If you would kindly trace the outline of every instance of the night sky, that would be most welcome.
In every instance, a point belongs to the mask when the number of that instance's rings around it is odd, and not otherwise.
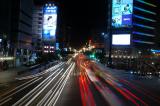
[[[104,31],[106,30],[107,14],[107,9],[106,4],[107,6],[106,0],[60,0],[58,1],[54,0],[58,3],[59,9],[59,18],[58,22],[60,30],[59,28],[58,30],[59,40],[62,41],[66,38],[69,39],[70,43],[69,43],[71,47],[79,48],[84,45],[85,45],[85,42],[89,40],[87,39],[91,39],[91,32],[95,30],[100,31]],[[42,1],[44,0],[35,0],[39,2]],[[66,36],[68,37],[65,37]]]

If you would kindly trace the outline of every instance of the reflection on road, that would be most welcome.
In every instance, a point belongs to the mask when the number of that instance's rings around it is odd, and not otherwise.
[[[88,106],[150,106],[148,105],[159,106],[160,104],[160,98],[158,93],[153,92],[152,87],[148,88],[145,88],[144,80],[133,79],[130,75],[132,74],[126,74],[124,71],[123,73],[104,67],[100,64],[90,60],[85,56],[83,54],[79,54],[65,62],[60,62],[53,66],[45,70],[35,74],[24,76],[17,77],[15,83],[18,83],[19,85],[8,91],[0,95],[0,106],[11,106],[9,105],[18,106],[56,106],[54,105],[61,106],[81,106],[79,105]],[[145,80],[152,85],[153,80]],[[157,88],[158,89],[159,85]]]

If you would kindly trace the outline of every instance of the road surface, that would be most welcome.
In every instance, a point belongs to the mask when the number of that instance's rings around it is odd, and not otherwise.
[[[122,70],[118,70],[107,68],[100,64],[88,59],[83,55],[78,55],[76,58],[72,58],[65,62],[61,62],[55,65],[50,68],[38,73],[32,75],[17,77],[16,80],[11,88],[0,95],[0,106],[160,106],[160,82],[159,78],[151,76],[140,77],[140,76],[133,75],[128,72]]]

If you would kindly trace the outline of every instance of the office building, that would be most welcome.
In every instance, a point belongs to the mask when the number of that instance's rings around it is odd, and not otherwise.
[[[43,23],[43,7],[38,5],[35,5],[33,9],[33,14],[32,27],[32,31],[33,37],[32,38],[33,44],[33,48],[34,52],[42,52],[42,37]]]
[[[108,2],[108,6],[109,10],[108,14],[110,17],[108,20],[108,26],[107,33],[108,31],[108,36],[105,42],[106,48],[107,56],[111,55],[112,58],[138,58],[139,56],[146,55],[150,55],[151,51],[151,49],[156,49],[157,47],[157,43],[156,39],[159,35],[157,32],[158,28],[157,21],[158,18],[157,13],[158,12],[157,1],[141,0],[109,0]]]
[[[34,43],[34,50],[37,51],[42,51],[44,53],[53,53],[55,51],[56,39],[57,20],[57,7],[54,2],[50,2],[45,4],[43,3],[41,3],[37,5],[34,7],[33,18],[33,25],[32,23],[33,27],[32,29],[33,33],[33,40],[34,42],[38,41],[39,42],[38,44]],[[39,46],[41,47],[38,47]]]
[[[14,59],[13,66],[18,66],[24,64],[29,61],[29,57],[32,51],[32,14],[33,0],[2,0],[1,3],[1,20],[0,31],[1,35],[0,39],[2,39],[2,41],[1,48],[2,46],[1,57],[4,58],[9,57],[13,57]]]

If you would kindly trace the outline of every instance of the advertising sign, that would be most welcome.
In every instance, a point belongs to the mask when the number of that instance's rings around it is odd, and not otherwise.
[[[133,6],[133,0],[113,0],[112,3],[112,26],[116,28],[125,27],[130,27],[132,26],[132,22]]]
[[[130,45],[131,40],[129,39],[131,39],[131,35],[129,34],[113,34],[112,37],[112,45]]]
[[[48,41],[55,41],[56,39],[56,34],[57,20],[57,7],[55,6],[45,6],[43,11],[44,15],[43,22],[43,40]]]
[[[56,50],[59,50],[59,43],[56,43]]]

